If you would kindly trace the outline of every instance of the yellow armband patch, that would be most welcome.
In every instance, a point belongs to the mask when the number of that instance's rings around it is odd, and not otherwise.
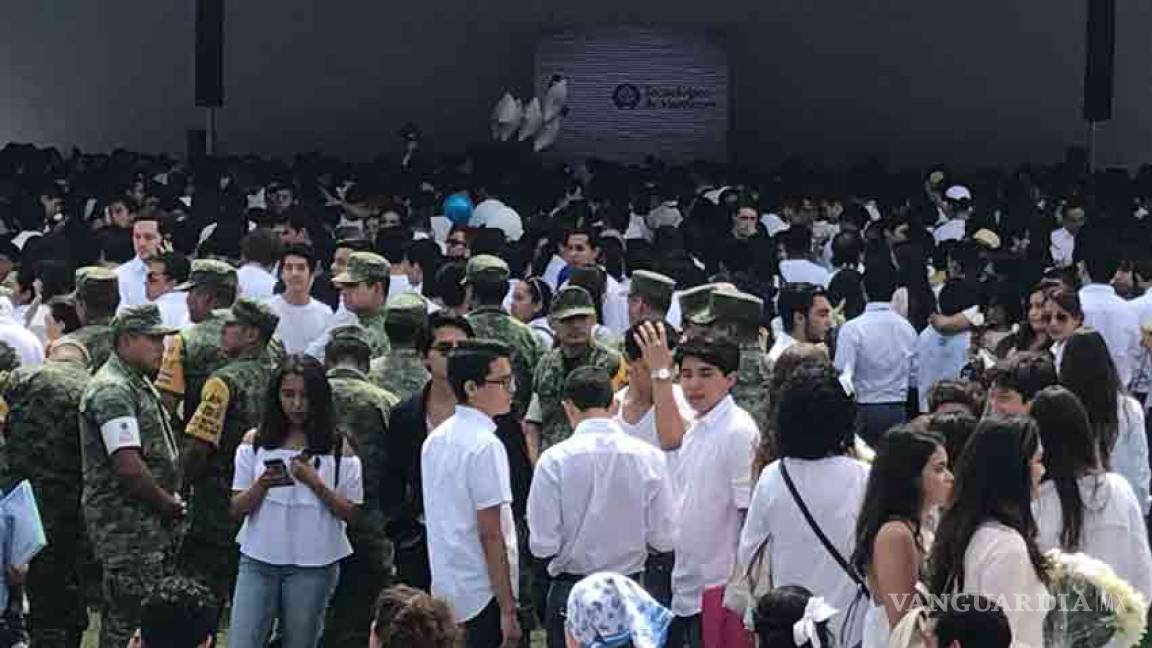
[[[230,391],[226,383],[218,377],[212,377],[203,386],[200,404],[185,429],[185,435],[201,440],[214,446],[218,446],[222,435],[225,418],[230,400]]]
[[[612,376],[612,387],[614,393],[628,384],[628,364],[622,359],[618,364],[617,372]]]
[[[180,396],[184,395],[186,387],[182,361],[183,349],[183,338],[178,334],[167,337],[165,341],[165,350],[155,384],[157,389]]]

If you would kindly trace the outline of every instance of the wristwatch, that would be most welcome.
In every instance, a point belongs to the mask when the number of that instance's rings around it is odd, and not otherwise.
[[[673,379],[673,372],[668,368],[660,368],[658,369],[653,369],[650,374],[651,379],[655,381],[669,381]]]

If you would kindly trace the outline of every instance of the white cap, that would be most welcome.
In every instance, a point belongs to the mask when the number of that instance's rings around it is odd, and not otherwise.
[[[946,198],[952,200],[971,200],[972,196],[970,190],[966,187],[962,185],[953,185],[946,190],[945,195]]]

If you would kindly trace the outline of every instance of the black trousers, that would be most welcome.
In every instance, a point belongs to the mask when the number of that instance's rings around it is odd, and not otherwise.
[[[702,648],[702,637],[701,614],[687,617],[675,616],[670,624],[667,637],[666,648]]]
[[[494,597],[480,614],[467,621],[463,624],[466,648],[500,648],[503,642],[500,608]]]

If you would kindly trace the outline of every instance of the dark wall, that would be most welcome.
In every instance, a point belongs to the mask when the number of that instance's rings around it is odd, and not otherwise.
[[[395,128],[408,119],[420,124],[440,148],[454,148],[486,135],[489,109],[506,89],[529,93],[535,36],[546,29],[573,24],[664,22],[699,25],[722,33],[729,44],[734,86],[734,152],[742,157],[774,157],[790,152],[820,153],[833,159],[879,151],[895,162],[995,163],[1061,159],[1065,147],[1085,139],[1079,116],[1083,68],[1084,0],[921,0],[771,0],[713,0],[707,3],[674,3],[663,0],[588,0],[560,3],[553,0],[449,0],[330,2],[311,0],[231,0],[226,15],[226,104],[219,117],[220,137],[228,150],[278,153],[318,148],[361,157],[395,146]],[[186,128],[201,126],[203,117],[192,105],[192,0],[125,1],[44,0],[6,4],[0,33],[0,141],[18,140],[106,149],[117,145],[181,152]],[[1152,154],[1152,2],[1119,0],[1116,118],[1100,132],[1100,162],[1135,165]]]

